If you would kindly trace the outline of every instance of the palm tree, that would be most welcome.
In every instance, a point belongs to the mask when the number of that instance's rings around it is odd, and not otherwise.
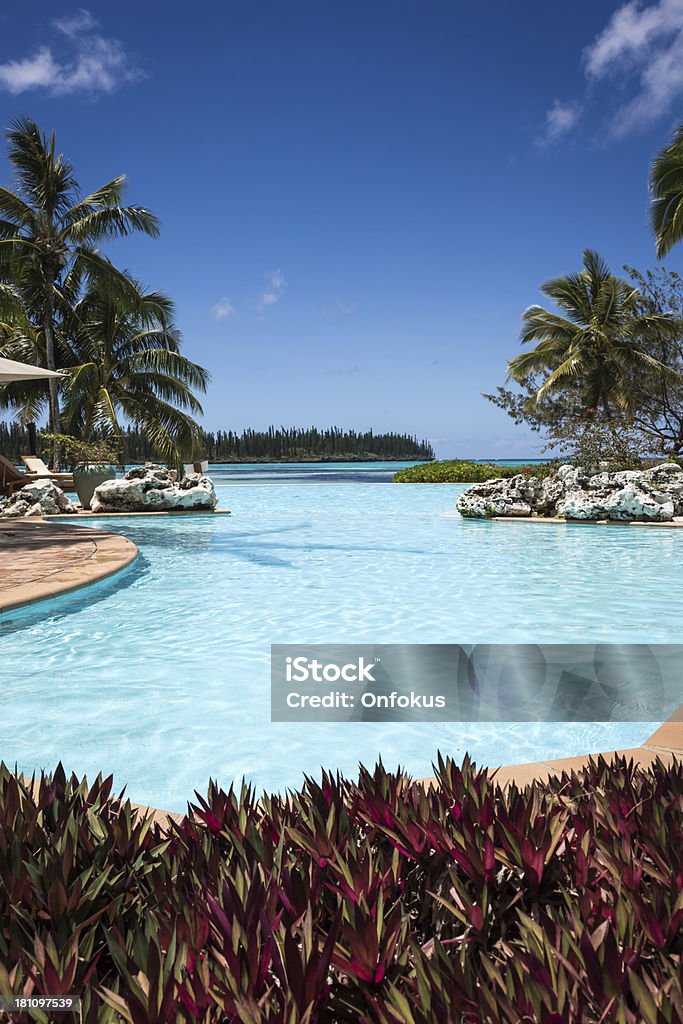
[[[129,275],[123,282],[105,271],[93,278],[90,288],[73,307],[64,325],[64,333],[68,338],[69,352],[62,421],[65,431],[86,441],[103,434],[122,436],[121,418],[143,430],[159,457],[177,466],[190,457],[201,430],[192,416],[203,412],[193,391],[205,391],[210,376],[205,370],[183,356],[180,351],[181,336],[173,320],[174,306],[161,292],[147,292]]]
[[[538,305],[531,306],[523,313],[522,344],[537,342],[535,348],[516,357],[508,363],[508,376],[520,384],[539,374],[545,378],[533,399],[537,403],[546,396],[566,391],[578,396],[585,409],[601,409],[609,419],[616,409],[630,417],[633,411],[633,395],[630,382],[634,374],[653,373],[663,376],[676,376],[675,372],[652,356],[642,347],[653,330],[675,333],[680,327],[680,322],[668,314],[643,315],[638,312],[639,292],[628,282],[611,274],[607,265],[595,251],[586,248],[583,254],[583,270],[577,273],[549,280],[541,286],[541,291],[556,303],[565,316],[551,312]]]
[[[683,123],[675,129],[671,142],[661,149],[655,158],[651,169],[650,188],[653,197],[651,205],[651,221],[656,240],[657,256],[662,259],[683,236]]]
[[[16,190],[0,187],[0,281],[17,285],[35,323],[43,335],[45,366],[57,370],[56,347],[56,321],[63,299],[61,287],[65,279],[82,280],[95,271],[116,274],[115,267],[96,252],[95,245],[103,240],[138,232],[157,238],[160,222],[148,209],[134,205],[122,206],[126,183],[125,176],[119,176],[83,197],[72,165],[63,155],[57,153],[54,133],[49,139],[32,120],[23,117],[13,122],[8,134],[9,158],[15,172]],[[53,433],[60,429],[58,380],[50,379],[49,401],[50,423]]]
[[[32,323],[28,315],[20,291],[13,285],[0,282],[0,354],[7,358],[35,365],[44,365],[45,361],[41,333]],[[14,382],[0,387],[0,410],[9,409],[20,410],[19,420],[24,425],[35,420],[45,405],[48,393],[45,381],[27,381]]]

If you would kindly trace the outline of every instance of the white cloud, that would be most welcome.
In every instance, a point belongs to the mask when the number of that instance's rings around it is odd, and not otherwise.
[[[81,8],[73,15],[54,20],[53,25],[60,31],[68,36],[75,36],[83,32],[92,30],[96,28],[98,24],[93,15],[88,11]]]
[[[217,320],[224,320],[235,314],[236,311],[234,307],[227,297],[222,297],[216,304],[212,306],[212,313]]]
[[[635,78],[637,82],[635,95],[616,110],[611,119],[611,128],[614,136],[622,136],[652,123],[670,110],[672,106],[683,94],[683,0],[661,0],[646,7],[637,0],[631,0],[616,11],[605,28],[584,53],[586,75],[592,82],[599,82],[609,77],[614,77],[624,80]]]
[[[28,89],[40,87],[51,87],[60,72],[60,67],[55,61],[50,50],[44,46],[33,57],[0,65],[0,85],[13,94],[18,94]]]
[[[608,117],[609,132],[615,137],[621,137],[652,124],[669,113],[674,105],[683,98],[683,0],[660,0],[647,4],[641,0],[627,0],[613,14],[606,26],[584,50],[582,64],[590,88],[585,103],[556,101],[547,113],[543,132],[538,141],[545,145],[558,140],[575,128],[588,99],[600,98],[599,88],[609,82],[605,92],[609,100],[620,94],[622,102],[612,107]]]
[[[51,47],[42,45],[32,56],[0,63],[0,87],[15,95],[34,89],[45,89],[53,95],[64,95],[80,91],[95,93],[111,93],[122,84],[137,80],[144,74],[135,66],[118,39],[104,37],[97,30],[98,24],[89,11],[81,9],[74,15],[55,20],[53,25],[68,42],[70,51],[63,60],[56,58]]]
[[[651,54],[653,45],[660,39],[665,39],[683,28],[683,0],[662,0],[646,8],[636,0],[631,0],[616,11],[606,27],[584,53],[586,71],[589,76],[600,77],[610,70],[622,68],[625,60],[639,61]]]
[[[282,271],[278,269],[273,271],[269,271],[264,275],[270,286],[260,294],[260,303],[262,307],[268,307],[276,304],[284,295],[288,284]]]
[[[546,113],[546,118],[543,133],[539,141],[546,144],[555,142],[575,128],[581,115],[581,109],[576,102],[563,102],[557,99]]]

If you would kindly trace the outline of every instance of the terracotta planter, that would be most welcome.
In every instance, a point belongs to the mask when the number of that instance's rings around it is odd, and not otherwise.
[[[74,486],[83,509],[89,510],[91,502],[95,489],[101,484],[116,477],[116,470],[112,465],[100,463],[79,463],[74,467],[73,474]]]

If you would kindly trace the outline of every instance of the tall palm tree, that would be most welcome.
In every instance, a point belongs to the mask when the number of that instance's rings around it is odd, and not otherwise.
[[[103,240],[138,232],[157,238],[160,222],[148,209],[134,205],[123,206],[126,176],[118,176],[86,196],[82,195],[72,164],[56,150],[55,136],[47,137],[31,119],[23,117],[13,122],[8,134],[9,158],[14,170],[16,185],[14,191],[0,186],[0,281],[17,285],[43,335],[46,367],[53,370],[58,368],[56,356],[56,314],[63,299],[61,286],[67,276],[81,280],[92,272],[117,272],[94,248]],[[52,377],[49,392],[50,425],[53,432],[59,432],[59,382]]]
[[[567,390],[579,395],[585,409],[600,409],[610,418],[616,410],[629,416],[633,410],[633,394],[630,382],[634,374],[644,373],[675,376],[675,372],[649,354],[643,346],[647,343],[648,334],[655,330],[674,333],[680,330],[680,322],[667,314],[641,314],[637,308],[641,297],[637,289],[624,279],[612,275],[605,261],[593,250],[586,249],[583,254],[583,268],[580,272],[549,280],[541,286],[541,291],[556,303],[565,316],[549,311],[538,305],[531,306],[524,312],[521,339],[522,344],[537,342],[536,347],[510,360],[508,378],[521,383],[538,374],[546,377],[535,395],[536,403],[545,396]]]
[[[121,418],[143,430],[160,458],[177,465],[190,458],[200,431],[192,416],[203,412],[193,391],[205,391],[210,376],[204,369],[186,358],[180,352],[181,336],[173,320],[174,306],[161,292],[147,292],[130,276],[124,282],[104,272],[93,279],[88,290],[74,306],[64,325],[69,351],[62,422],[66,431],[87,441],[95,435],[122,435]]]
[[[651,205],[651,221],[656,240],[657,257],[661,258],[667,254],[673,246],[683,238],[683,123],[675,129],[671,142],[659,151],[652,164],[650,180],[650,189],[653,197]]]

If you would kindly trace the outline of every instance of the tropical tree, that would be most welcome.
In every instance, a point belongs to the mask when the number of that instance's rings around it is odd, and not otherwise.
[[[669,252],[673,245],[680,241],[683,236],[683,123],[675,129],[671,142],[659,151],[652,164],[650,180],[650,188],[652,196],[651,211],[651,223],[655,235],[657,256],[661,258]]]
[[[159,220],[148,210],[138,205],[123,205],[126,182],[125,176],[119,176],[83,197],[72,165],[63,154],[57,153],[55,135],[48,138],[31,119],[23,117],[13,122],[7,134],[10,161],[15,175],[15,189],[0,187],[0,281],[18,289],[31,324],[41,332],[45,364],[50,369],[58,369],[57,334],[63,309],[70,297],[62,292],[66,280],[74,290],[94,272],[118,276],[115,268],[96,251],[96,245],[105,240],[139,231],[155,238],[159,232]],[[52,377],[49,387],[50,426],[54,432],[60,429],[59,382]]]
[[[35,365],[45,365],[44,347],[40,331],[32,322],[26,311],[20,292],[14,285],[0,282],[0,354],[8,358]],[[18,413],[17,419],[23,427],[34,421],[46,405],[49,393],[46,380],[26,380],[6,384],[0,388],[0,410],[10,409]]]
[[[639,290],[624,279],[612,275],[605,261],[594,250],[586,249],[583,255],[583,268],[580,272],[549,280],[541,286],[542,293],[554,301],[564,315],[547,310],[539,305],[530,306],[523,315],[522,344],[536,343],[534,348],[515,357],[508,364],[508,378],[522,384],[537,375],[542,380],[532,399],[534,405],[552,395],[567,394],[575,405],[600,412],[608,419],[618,414],[631,417],[634,406],[633,378],[640,373],[674,377],[675,371],[651,355],[646,349],[648,337],[656,331],[676,333],[681,323],[670,314],[642,312]]]
[[[69,340],[62,424],[65,431],[86,441],[98,436],[122,436],[123,424],[131,424],[144,433],[151,448],[165,461],[178,465],[191,457],[201,430],[192,416],[203,413],[194,391],[205,391],[209,376],[206,370],[181,355],[181,335],[174,322],[174,305],[162,292],[145,291],[130,275],[114,276],[104,271],[92,277],[89,289],[73,306],[64,323],[64,336]]]

